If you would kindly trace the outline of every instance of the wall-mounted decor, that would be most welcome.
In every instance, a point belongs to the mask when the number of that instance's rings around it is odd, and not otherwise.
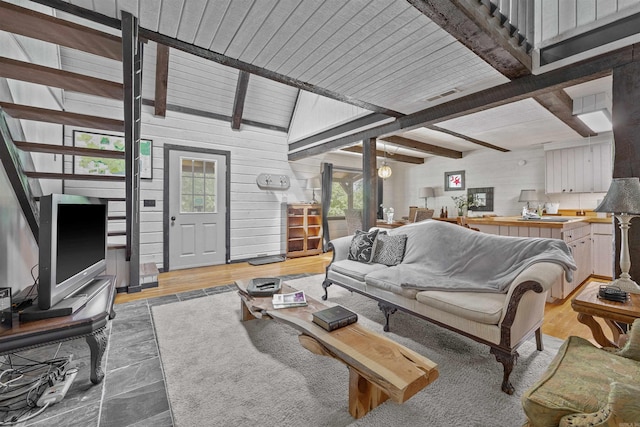
[[[456,191],[465,189],[465,171],[455,171],[451,172],[445,172],[444,179],[444,191]]]
[[[468,195],[470,202],[474,205],[469,207],[469,210],[476,211],[484,212],[488,212],[493,211],[494,207],[494,187],[486,187],[484,188],[468,188]]]
[[[73,168],[75,174],[81,174],[119,176],[125,176],[125,160],[121,159],[104,158],[91,156],[74,155]],[[73,146],[105,150],[120,151],[125,152],[125,143],[124,136],[101,134],[73,130]],[[140,175],[142,179],[152,179],[152,140],[141,139],[140,144]]]

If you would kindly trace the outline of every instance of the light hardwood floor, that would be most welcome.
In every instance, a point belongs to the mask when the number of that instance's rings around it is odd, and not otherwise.
[[[289,259],[283,262],[268,264],[260,266],[252,266],[246,262],[161,273],[159,277],[159,287],[146,289],[141,292],[132,294],[122,293],[117,295],[116,304],[147,298],[151,298],[200,289],[231,284],[236,280],[263,276],[276,276],[305,273],[324,274],[326,266],[331,262],[331,253],[313,256]],[[579,336],[593,341],[592,335],[588,327],[578,322],[576,314],[571,307],[571,299],[583,288],[580,286],[562,302],[552,304],[548,303],[545,310],[545,317],[541,332],[545,334],[564,339],[571,335]],[[603,330],[609,334],[608,328],[603,326]]]

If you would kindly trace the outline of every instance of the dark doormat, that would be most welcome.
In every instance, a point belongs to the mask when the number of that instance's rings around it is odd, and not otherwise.
[[[257,258],[247,261],[251,265],[261,265],[285,261],[285,257],[277,255],[273,256],[269,256]]]

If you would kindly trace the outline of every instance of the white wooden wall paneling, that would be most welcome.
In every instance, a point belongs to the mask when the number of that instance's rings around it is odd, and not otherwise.
[[[157,32],[161,10],[158,6],[159,0],[139,0],[139,4],[140,14],[138,15],[139,19],[139,25],[144,28]]]
[[[238,32],[244,20],[253,7],[257,7],[255,0],[250,0],[241,3],[232,1],[227,8],[224,14],[224,20],[215,29],[215,35],[209,48],[215,52],[226,53],[228,47],[232,39]]]
[[[242,24],[233,36],[233,40],[227,41],[227,45],[224,51],[225,55],[236,58],[240,56],[246,45],[253,39],[257,37],[262,37],[261,30],[261,26],[254,25],[254,22],[264,16],[268,16],[278,3],[278,0],[261,0],[250,7],[247,7],[246,16],[243,17]],[[219,38],[215,41],[222,43],[221,38]]]

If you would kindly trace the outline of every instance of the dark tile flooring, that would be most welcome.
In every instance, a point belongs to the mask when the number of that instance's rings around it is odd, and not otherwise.
[[[108,325],[109,342],[103,358],[104,381],[95,386],[89,380],[89,348],[84,339],[77,339],[18,353],[33,360],[42,361],[56,357],[72,355],[80,371],[63,401],[48,408],[41,415],[16,425],[21,426],[55,426],[102,427],[149,426],[158,427],[173,426],[171,410],[167,395],[151,313],[151,306],[170,303],[235,290],[235,284],[199,290],[115,305],[116,316]],[[16,354],[10,359],[15,363],[22,362]]]

